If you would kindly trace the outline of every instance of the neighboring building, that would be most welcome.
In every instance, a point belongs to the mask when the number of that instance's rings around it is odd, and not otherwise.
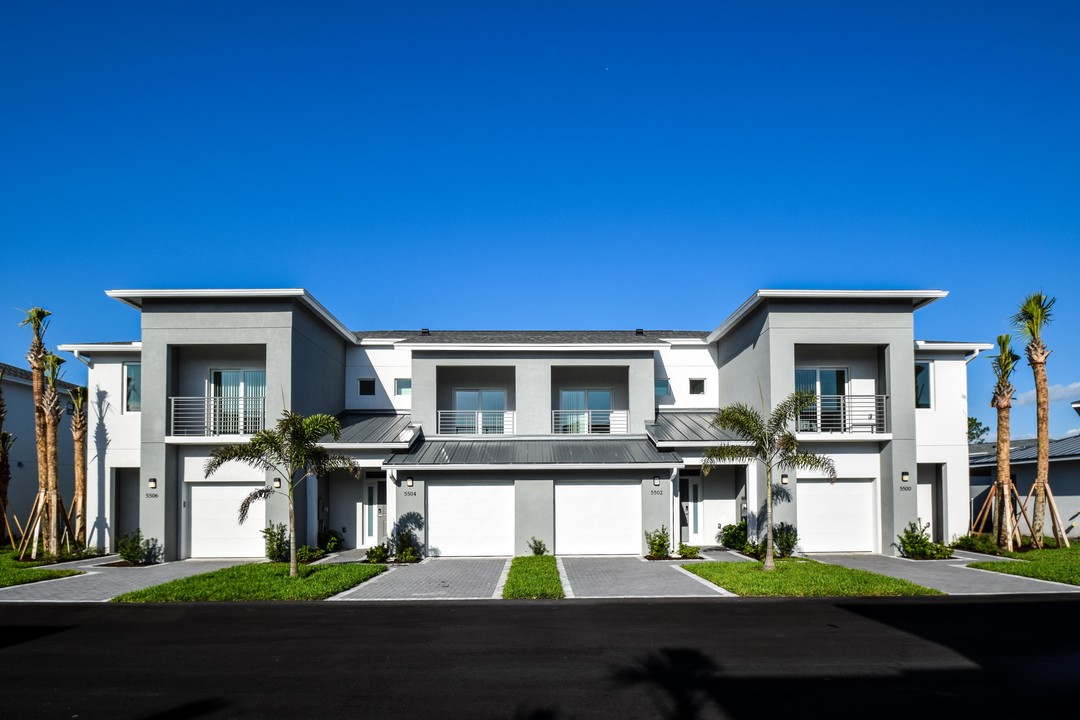
[[[234,463],[205,480],[202,467],[213,446],[241,441],[288,410],[338,414],[345,430],[330,447],[358,459],[367,472],[362,482],[340,474],[308,483],[297,503],[299,540],[311,543],[321,528],[343,532],[347,547],[367,547],[384,540],[394,527],[412,526],[428,555],[522,555],[534,536],[558,554],[641,554],[645,532],[667,525],[675,543],[713,544],[721,527],[745,518],[756,528],[765,497],[764,474],[756,465],[726,465],[702,474],[702,453],[714,443],[738,442],[709,423],[717,408],[737,400],[770,408],[797,388],[813,391],[821,401],[798,420],[798,435],[806,449],[833,456],[839,477],[835,482],[793,472],[778,486],[777,521],[797,522],[804,551],[895,552],[892,543],[908,522],[923,516],[940,538],[964,534],[969,521],[966,427],[966,362],[990,345],[914,341],[914,311],[946,295],[943,291],[758,291],[713,331],[350,331],[304,290],[119,290],[106,293],[142,313],[140,342],[61,346],[90,361],[90,396],[101,425],[91,442],[89,480],[94,543],[107,548],[134,526],[162,543],[166,557],[262,556],[264,524],[285,520],[285,503],[275,497],[245,526],[235,522],[240,499],[271,478]]]
[[[1080,449],[1080,436],[1074,435],[1049,442],[1049,468],[1048,481],[1067,535],[1071,538],[1080,538]],[[985,502],[990,489],[997,480],[996,456],[992,446],[989,452],[972,453],[970,468],[973,517],[977,515]],[[1018,493],[1023,500],[1031,491],[1036,473],[1037,443],[1029,440],[1014,444],[1010,448],[1010,470]],[[1044,523],[1044,534],[1051,536],[1053,531],[1051,518],[1048,511]],[[1027,500],[1027,516],[1031,520],[1034,500]],[[1025,535],[1030,532],[1023,519],[1019,519],[1021,530]]]
[[[12,512],[23,524],[28,519],[38,490],[38,471],[35,428],[32,374],[28,369],[1,363],[0,368],[3,372],[3,394],[6,406],[6,413],[3,429],[17,438],[12,448],[10,462],[12,476],[8,494],[9,519]],[[74,454],[69,412],[65,412],[58,429],[59,485],[61,496],[66,506],[70,509],[74,488]],[[70,401],[68,391],[79,386],[60,380],[61,403],[66,409]],[[12,523],[13,532],[18,533],[17,527]]]

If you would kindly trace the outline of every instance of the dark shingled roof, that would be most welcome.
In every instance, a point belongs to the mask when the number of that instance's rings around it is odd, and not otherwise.
[[[641,336],[633,330],[593,331],[563,331],[497,330],[452,331],[432,330],[426,335],[417,330],[405,331],[359,331],[355,333],[358,339],[399,339],[406,343],[427,344],[575,344],[583,345],[596,344],[622,344],[661,343],[662,339],[681,338],[703,338],[708,335],[708,331],[646,331]]]
[[[699,443],[706,442],[715,443],[739,441],[743,438],[717,428],[711,423],[717,411],[676,411],[658,413],[655,422],[646,424],[646,432],[655,443],[678,443],[682,442]]]
[[[470,440],[426,440],[407,452],[394,454],[383,464],[390,466],[520,465],[525,470],[531,465],[568,465],[633,464],[647,466],[682,464],[678,454],[657,450],[649,440],[638,438],[587,438],[570,440],[560,439]]]
[[[342,426],[341,437],[336,441],[327,435],[320,442],[329,443],[333,442],[351,444],[396,444],[406,449],[412,440],[415,432],[411,427],[411,416],[399,414],[347,412],[337,416]]]
[[[32,374],[30,370],[0,362],[0,369],[3,373],[5,378],[17,378],[29,382],[33,382]],[[66,381],[60,380],[57,384],[63,390],[71,390],[82,386],[80,386]]]
[[[1080,458],[1080,435],[1049,441],[1049,459]],[[1020,463],[1037,462],[1037,445],[1034,440],[1031,444],[1021,448],[1013,448],[1010,454],[1010,463]],[[996,465],[996,456],[992,449],[988,455],[981,455],[971,461],[971,466]]]

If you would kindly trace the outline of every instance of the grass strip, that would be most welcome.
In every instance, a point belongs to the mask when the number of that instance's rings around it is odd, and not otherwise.
[[[710,562],[682,565],[683,568],[739,596],[772,597],[844,597],[941,595],[941,592],[906,581],[870,572],[821,563],[803,558],[777,560],[775,570],[768,572],[763,571],[763,562]]]
[[[38,568],[46,561],[19,561],[14,551],[9,548],[0,549],[0,587],[6,587],[84,574],[83,571],[70,569],[50,569]]]
[[[503,599],[560,599],[565,597],[555,557],[549,556],[524,556],[513,558],[503,593]]]
[[[1023,561],[1017,562],[982,561],[969,563],[968,567],[1008,574],[1080,586],[1080,543],[1067,548],[1054,548],[1029,550],[1022,552],[1003,553],[1003,555]]]
[[[298,578],[288,577],[288,563],[257,563],[235,566],[176,580],[118,596],[113,602],[177,602],[272,601],[279,600],[302,601],[322,600],[354,587],[386,570],[386,565],[345,563],[339,564],[300,565]]]

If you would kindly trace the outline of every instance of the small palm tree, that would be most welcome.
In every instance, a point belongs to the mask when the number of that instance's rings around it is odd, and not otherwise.
[[[771,570],[775,568],[773,526],[773,469],[801,469],[821,472],[831,479],[837,478],[833,460],[826,456],[800,451],[795,435],[788,427],[798,416],[817,402],[816,395],[806,391],[796,391],[776,406],[766,420],[756,408],[743,403],[737,403],[721,408],[712,423],[720,429],[735,433],[748,441],[749,445],[721,445],[708,448],[704,455],[703,474],[707,475],[716,464],[728,461],[758,461],[764,466],[766,475],[766,554],[764,569]]]
[[[998,509],[995,525],[997,529],[997,541],[999,548],[1012,551],[1013,525],[1012,509],[1010,493],[1010,411],[1014,389],[1010,379],[1020,358],[1011,348],[1011,338],[1009,334],[1004,334],[997,337],[998,354],[992,357],[992,365],[996,380],[990,406],[997,409],[997,442],[996,446]]]
[[[1036,396],[1037,424],[1037,454],[1032,544],[1039,548],[1043,547],[1043,530],[1046,508],[1046,488],[1048,479],[1049,457],[1049,399],[1046,364],[1050,352],[1042,339],[1042,332],[1051,320],[1051,310],[1057,298],[1049,298],[1040,291],[1026,297],[1011,321],[1027,340],[1026,355],[1034,376]]]
[[[85,388],[78,387],[69,391],[72,403],[71,433],[73,437],[74,453],[74,476],[75,482],[73,504],[75,521],[74,526],[75,541],[81,547],[86,547],[86,535],[85,511],[86,503],[86,445],[88,424],[87,409],[87,393]]]
[[[305,416],[285,410],[274,428],[259,431],[246,444],[223,446],[214,450],[203,468],[206,479],[228,462],[237,461],[268,473],[278,474],[285,484],[283,490],[276,489],[271,479],[266,486],[251,492],[240,505],[238,520],[241,524],[246,521],[252,504],[257,500],[266,499],[275,494],[287,495],[290,539],[290,577],[298,576],[295,533],[294,492],[305,479],[325,476],[336,470],[346,470],[358,479],[363,479],[363,470],[355,461],[343,455],[330,454],[318,441],[327,434],[335,440],[340,437],[341,429],[339,421],[334,417],[323,414]]]
[[[45,387],[45,356],[47,352],[43,342],[43,336],[48,326],[48,318],[52,313],[38,306],[24,312],[26,316],[19,324],[31,328],[32,340],[27,356],[32,376],[35,425],[36,455],[38,467],[38,492],[44,492],[47,485],[47,464],[45,415],[42,406],[42,397]]]

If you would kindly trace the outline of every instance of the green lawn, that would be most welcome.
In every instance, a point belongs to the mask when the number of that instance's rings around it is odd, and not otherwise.
[[[982,561],[970,563],[969,567],[1003,573],[1076,585],[1080,585],[1080,543],[1072,542],[1069,549],[1056,549],[1031,550],[1024,552],[1003,553],[1007,556],[1023,562]]]
[[[0,548],[0,587],[5,587],[83,574],[83,571],[67,569],[41,569],[37,567],[45,564],[41,561],[29,561],[21,562],[17,560],[16,553],[9,547]]]
[[[559,599],[565,597],[563,591],[555,558],[551,556],[526,556],[513,558],[503,593],[503,599]]]
[[[294,600],[301,601],[322,600],[351,588],[385,571],[387,566],[378,564],[336,564],[300,565],[298,578],[289,578],[287,563],[256,563],[236,566],[173,581],[115,597],[113,602],[174,602]]]
[[[861,596],[898,596],[939,595],[943,593],[910,582],[869,572],[820,563],[812,560],[798,558],[777,561],[775,571],[764,572],[760,562],[708,562],[683,565],[683,568],[739,596],[820,597]]]

